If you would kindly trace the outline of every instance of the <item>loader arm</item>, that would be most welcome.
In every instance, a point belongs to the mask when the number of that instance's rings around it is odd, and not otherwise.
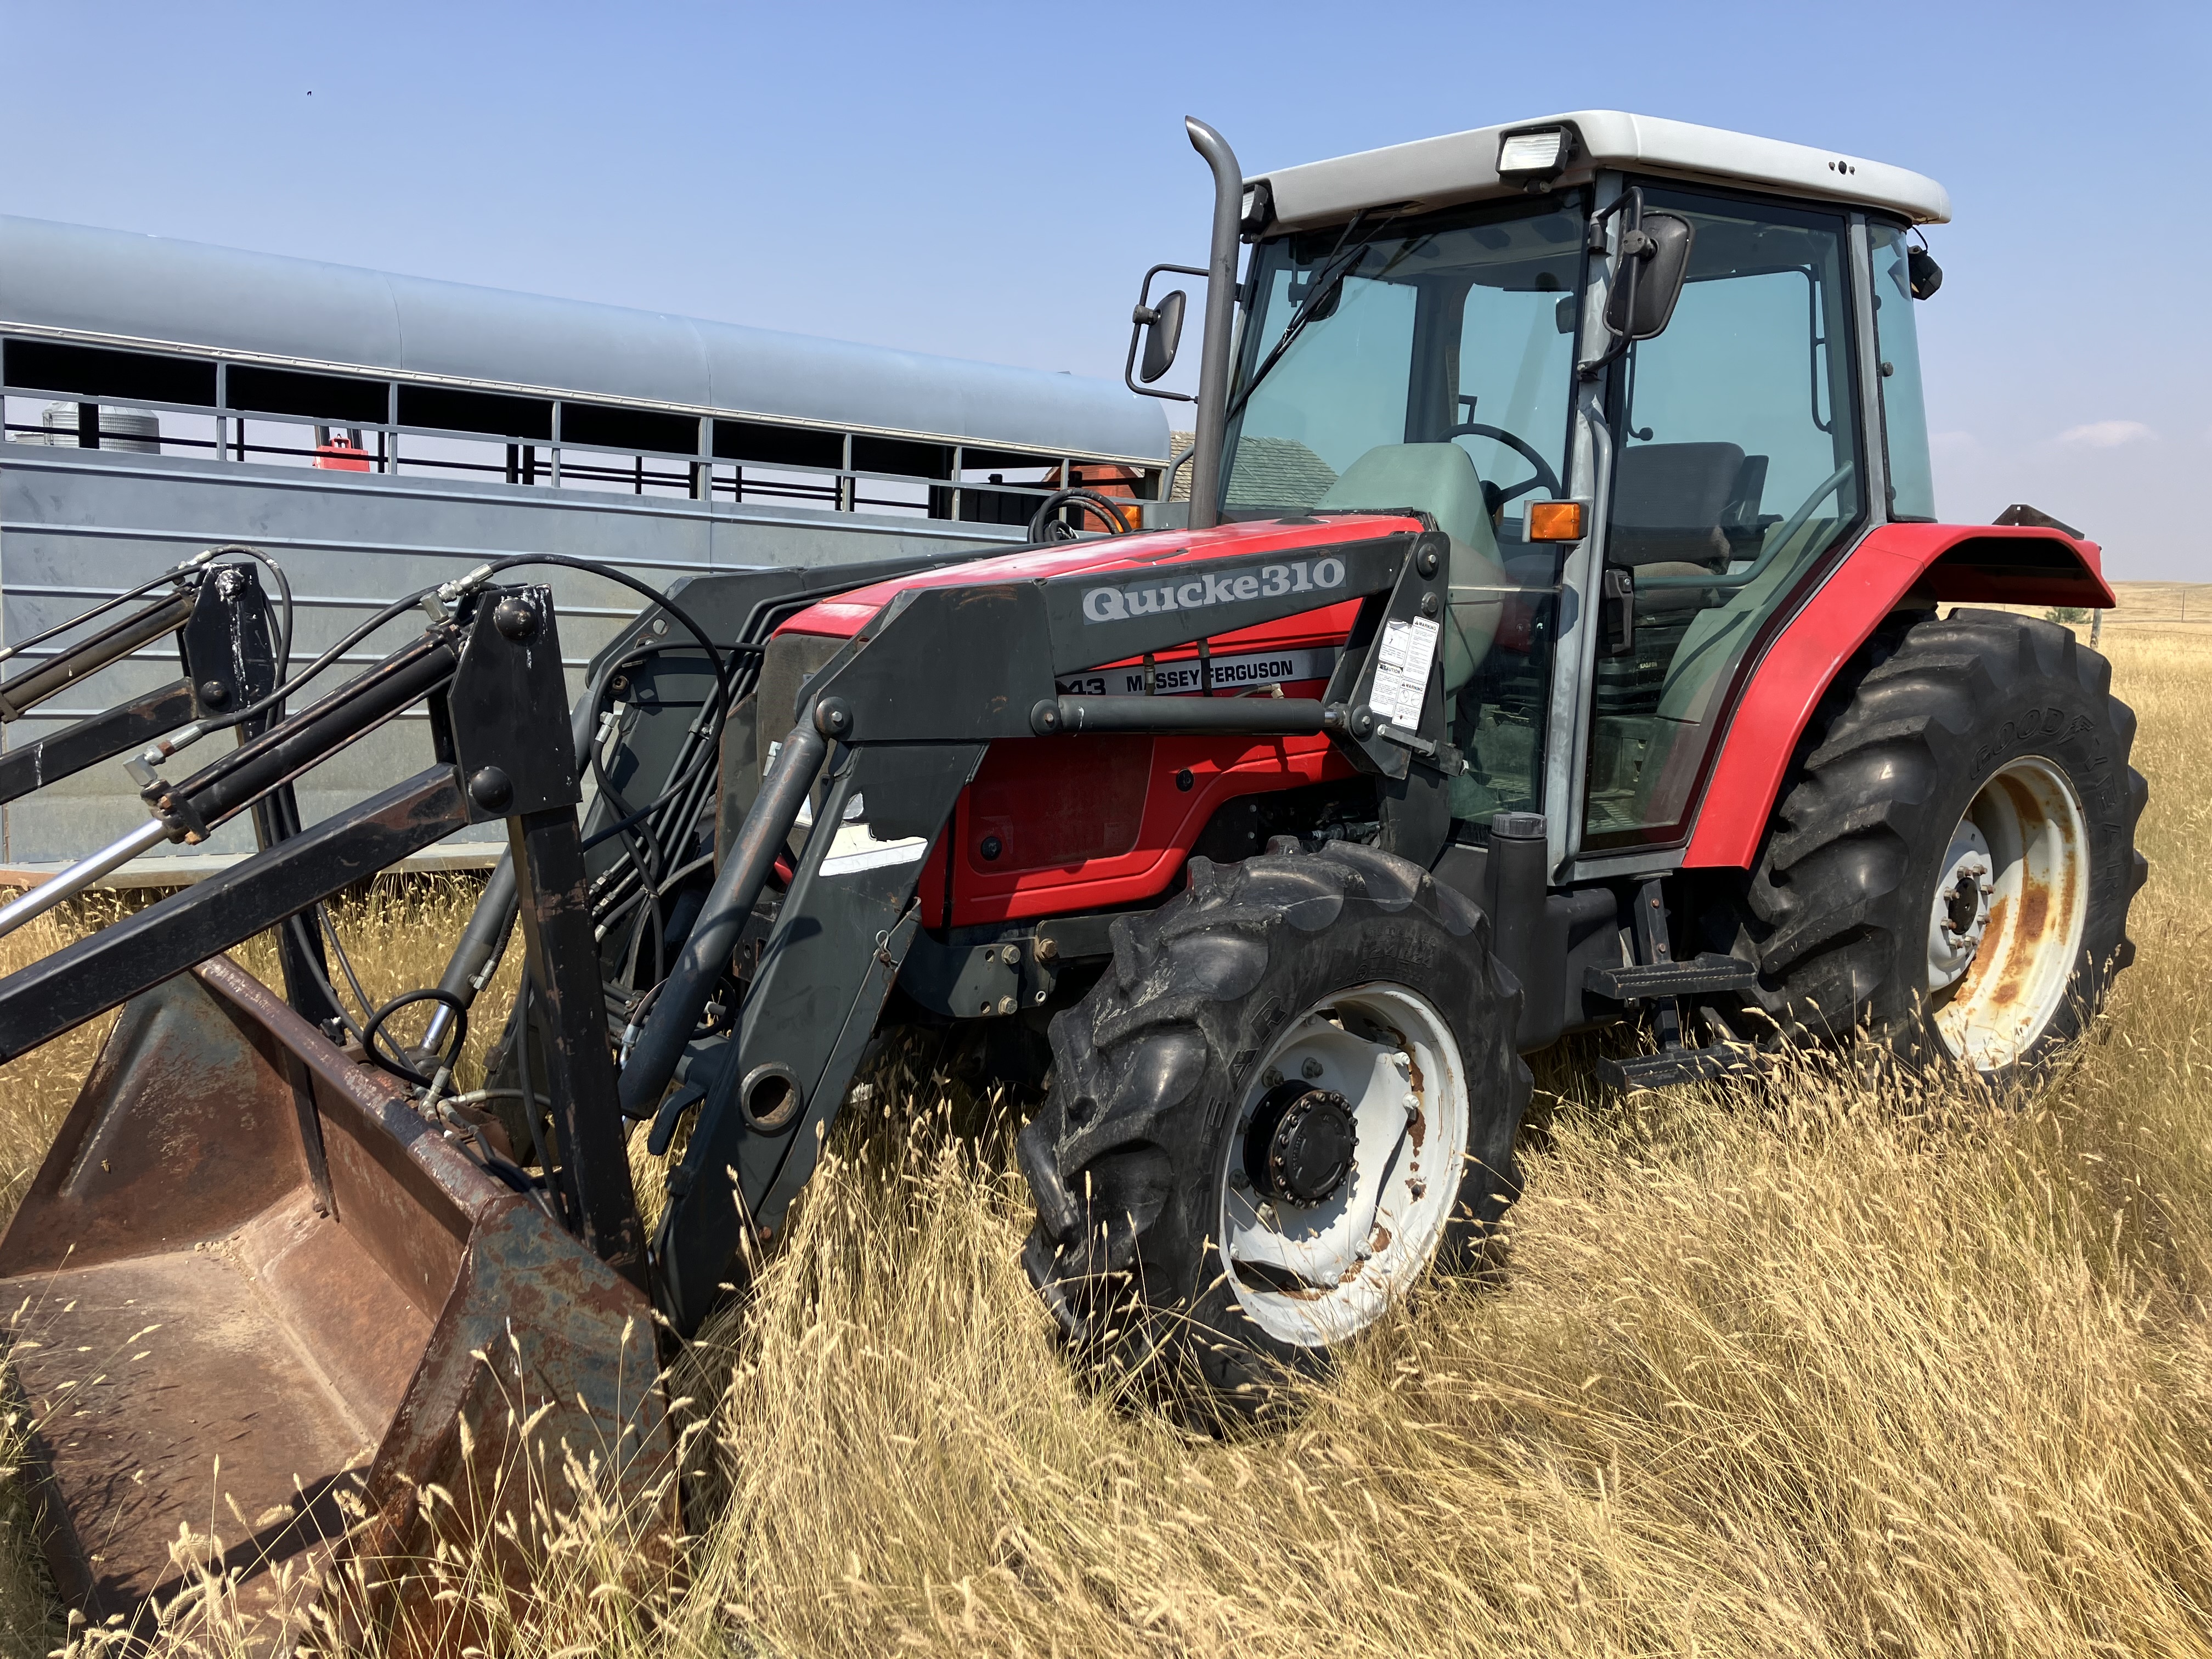
[[[207,722],[259,703],[273,690],[284,665],[276,661],[278,633],[257,571],[250,563],[213,564],[205,554],[177,577],[179,588],[60,652],[40,668],[0,687],[0,722],[14,723],[62,690],[173,632],[183,672],[179,678],[0,756],[0,805],[15,801],[118,755],[138,750],[191,722]],[[279,933],[280,960],[289,1003],[304,1018],[318,1026],[339,1014],[319,933],[307,916],[284,920]],[[267,848],[298,830],[298,811],[289,783],[279,786],[253,806],[257,842]],[[258,737],[281,711],[273,708],[238,723],[241,741]],[[64,632],[99,614],[98,609],[48,633]]]

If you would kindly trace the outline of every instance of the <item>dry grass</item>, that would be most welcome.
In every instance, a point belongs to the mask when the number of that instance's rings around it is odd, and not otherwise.
[[[1113,1407],[1066,1373],[1013,1256],[1027,1217],[999,1129],[956,1134],[948,1104],[843,1137],[745,1320],[693,1358],[720,1400],[714,1443],[729,1501],[696,1545],[690,1584],[666,1606],[641,1609],[564,1577],[538,1624],[504,1632],[500,1650],[876,1655],[889,1650],[1117,1655],[1516,1652],[2172,1654],[2212,1652],[2212,1013],[2197,959],[2212,880],[2212,655],[2197,634],[2142,628],[2107,635],[2154,793],[2142,838],[2155,867],[2133,927],[2142,951],[2095,1041],[2034,1101],[1888,1096],[1813,1066],[1767,1086],[1604,1101],[1554,1067],[1504,1273],[1493,1285],[1443,1286],[1402,1310],[1282,1434],[1213,1444]],[[0,1182],[15,1192],[82,1065],[89,1040],[9,1068],[0,1121]],[[421,978],[422,927],[451,927],[451,910],[408,920],[390,894],[347,915],[379,990]],[[0,1641],[33,1653],[56,1638],[17,1567],[0,1558]]]

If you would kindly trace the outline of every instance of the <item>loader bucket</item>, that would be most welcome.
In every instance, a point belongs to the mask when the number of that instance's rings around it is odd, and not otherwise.
[[[97,1623],[113,1613],[143,1623],[152,1603],[210,1600],[209,1572],[229,1580],[232,1608],[261,1649],[282,1647],[319,1602],[343,1632],[388,1634],[410,1652],[459,1644],[456,1612],[410,1566],[458,1529],[486,1538],[503,1512],[528,1531],[530,1499],[563,1504],[563,1450],[596,1463],[601,1490],[630,1504],[641,1563],[665,1559],[676,1504],[650,1313],[642,1294],[574,1242],[536,1206],[471,1163],[383,1073],[354,1064],[260,982],[218,957],[125,1006],[0,1249],[0,1312],[44,1478],[46,1552],[59,1588]],[[495,1572],[520,1589],[528,1565],[508,1545]]]

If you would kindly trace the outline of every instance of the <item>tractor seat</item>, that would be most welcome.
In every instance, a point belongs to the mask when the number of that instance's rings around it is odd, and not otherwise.
[[[1450,540],[1449,624],[1444,630],[1444,690],[1447,700],[1466,684],[1491,648],[1497,635],[1509,588],[1518,586],[1501,563],[1487,500],[1471,456],[1452,442],[1377,446],[1359,456],[1314,504],[1317,510],[1418,510],[1429,515]]]

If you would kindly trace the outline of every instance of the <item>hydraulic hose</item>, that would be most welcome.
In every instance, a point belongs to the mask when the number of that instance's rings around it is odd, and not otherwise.
[[[672,970],[664,983],[620,1076],[620,1106],[624,1116],[639,1120],[653,1115],[718,981],[726,970],[743,929],[828,753],[826,740],[808,721],[794,727],[782,742],[758,797],[738,833]]]

